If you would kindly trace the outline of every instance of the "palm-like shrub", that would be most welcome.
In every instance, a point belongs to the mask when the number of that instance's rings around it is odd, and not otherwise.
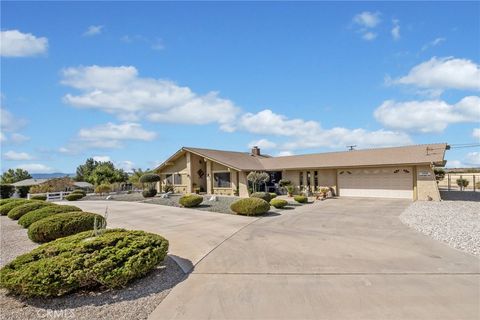
[[[188,208],[191,207],[196,207],[202,203],[203,201],[203,197],[195,194],[189,194],[191,195],[186,195],[181,197],[179,200],[179,204],[183,206]]]
[[[81,232],[94,229],[94,224],[95,220],[99,224],[105,224],[105,219],[101,215],[85,212],[69,212],[50,216],[35,222],[30,225],[28,229],[28,235],[31,240],[38,243],[42,243],[47,242]]]
[[[104,231],[101,235],[93,237],[91,230],[64,238],[42,245],[28,253],[18,257],[0,270],[0,286],[8,289],[11,293],[31,297],[42,297],[59,296],[83,289],[92,289],[102,286],[109,288],[122,288],[134,279],[142,277],[152,270],[165,259],[168,249],[169,241],[159,235],[138,231],[129,231],[121,229],[113,229]]]
[[[55,206],[55,204],[43,201],[32,200],[30,201],[14,208],[8,212],[8,217],[14,220],[17,220],[25,214],[26,214],[32,211],[45,207],[51,206]]]
[[[248,215],[246,216],[255,215],[260,215],[268,212],[270,208],[270,204],[266,201],[262,199],[253,197],[255,198],[246,198],[238,200],[231,204],[230,208],[234,212],[241,215]]]
[[[24,227],[24,228],[28,228],[31,224],[44,218],[57,214],[69,212],[79,212],[83,210],[75,206],[65,205],[56,205],[54,206],[50,206],[38,209],[25,214],[18,220],[18,224]]]

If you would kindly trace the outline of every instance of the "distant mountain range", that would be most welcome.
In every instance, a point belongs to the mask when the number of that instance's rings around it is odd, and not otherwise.
[[[70,177],[74,177],[76,175],[73,173],[32,173],[31,176],[35,179],[50,179],[68,176]]]

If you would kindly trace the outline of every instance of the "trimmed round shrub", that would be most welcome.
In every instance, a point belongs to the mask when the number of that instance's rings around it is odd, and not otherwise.
[[[76,189],[70,194],[83,194],[81,195],[86,196],[86,192],[84,190],[80,189]]]
[[[189,194],[191,195],[186,195],[182,196],[179,200],[179,204],[183,206],[184,207],[190,208],[191,207],[196,207],[202,203],[203,201],[203,197],[195,194]]]
[[[79,212],[83,210],[75,206],[65,205],[56,205],[54,206],[50,206],[38,209],[30,212],[24,215],[18,220],[18,224],[24,227],[24,228],[28,228],[31,224],[44,218],[57,214],[71,212]]]
[[[264,200],[267,202],[268,202],[271,200],[271,196],[270,193],[266,192],[255,192],[250,195],[250,197],[263,199]]]
[[[30,297],[45,297],[60,296],[83,289],[94,289],[102,286],[112,289],[124,287],[131,281],[144,276],[151,271],[165,259],[169,245],[168,240],[158,235],[141,231],[129,231],[122,229],[110,229],[93,238],[91,230],[57,240],[40,246],[28,253],[18,257],[0,270],[0,286],[9,290],[10,293]]]
[[[6,202],[0,206],[0,215],[7,215],[9,212],[11,210],[18,206],[20,206],[29,202],[30,202],[30,200],[22,199],[4,199],[10,201]]]
[[[25,201],[25,199],[15,198],[10,198],[6,199],[1,199],[0,202],[0,206],[2,206],[2,205],[17,201]]]
[[[83,194],[77,193],[71,193],[64,197],[68,201],[76,201],[83,198],[84,196]]]
[[[157,190],[152,188],[153,189],[147,189],[143,190],[142,194],[144,198],[148,198],[153,197],[157,194]]]
[[[265,200],[258,198],[255,197],[251,198],[246,198],[238,200],[231,204],[230,209],[238,214],[250,216],[251,215],[260,215],[268,212],[270,208],[270,204]]]
[[[11,197],[14,193],[15,192],[15,188],[13,185],[5,184],[0,184],[0,195],[2,199],[6,199]]]
[[[287,205],[288,205],[288,201],[287,201],[283,199],[272,199],[269,204],[278,209],[282,209],[283,208]]]
[[[66,213],[61,213],[44,218],[31,224],[28,229],[28,235],[31,240],[38,243],[42,243],[47,242],[81,232],[94,229],[94,222],[96,217],[97,224],[105,223],[105,219],[101,215],[85,212],[68,212]]]
[[[153,183],[157,182],[161,180],[160,176],[157,174],[152,173],[148,173],[143,175],[139,178],[139,182],[142,183]]]
[[[308,202],[308,198],[306,196],[300,195],[296,195],[295,197],[294,195],[294,200],[299,203],[306,203]]]
[[[31,200],[31,201],[21,205],[14,208],[8,212],[8,217],[14,220],[17,220],[25,214],[38,209],[49,206],[55,206],[55,204],[50,203],[43,201]]]
[[[111,190],[111,186],[108,184],[100,184],[102,185],[98,185],[95,189],[95,193],[109,193]]]
[[[269,192],[270,198],[271,199],[273,199],[277,197],[277,194],[272,192],[270,194]]]
[[[45,195],[34,195],[30,197],[30,200],[38,200],[45,201],[47,200],[47,196]]]

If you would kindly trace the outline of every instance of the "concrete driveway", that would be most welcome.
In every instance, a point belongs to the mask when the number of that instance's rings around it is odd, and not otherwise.
[[[247,225],[248,220],[235,234],[224,241],[201,260],[186,280],[175,287],[148,319],[478,319],[480,315],[480,267],[478,258],[458,251],[406,227],[399,221],[398,216],[410,202],[401,200],[361,199],[343,198],[319,202],[296,209],[283,211],[281,215],[261,218]]]
[[[203,257],[229,237],[240,229],[259,218],[254,218],[173,207],[142,203],[114,201],[76,201],[74,205],[85,211],[103,214],[108,205],[108,228],[121,228],[141,230],[159,234],[168,239],[170,243],[169,254],[180,266],[185,273],[189,272]],[[71,202],[65,202],[61,204],[72,204]]]

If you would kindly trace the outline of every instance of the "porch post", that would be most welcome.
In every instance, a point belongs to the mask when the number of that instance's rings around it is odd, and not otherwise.
[[[213,194],[212,181],[213,177],[212,168],[212,164],[210,160],[206,160],[206,166],[207,174],[206,178],[207,186],[207,194]]]
[[[188,152],[186,154],[186,167],[187,171],[186,182],[186,192],[189,194],[193,193],[192,192],[192,173],[191,158],[191,154],[192,153]]]

